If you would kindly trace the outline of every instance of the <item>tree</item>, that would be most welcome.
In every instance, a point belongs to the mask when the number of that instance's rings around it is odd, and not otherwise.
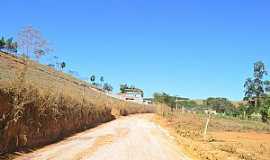
[[[169,94],[162,92],[164,93],[154,93],[154,102],[157,103],[163,103],[167,105],[171,108],[171,110],[172,112],[175,107],[176,107],[176,103],[177,97],[173,96],[170,96]]]
[[[252,78],[248,78],[245,83],[244,85],[245,91],[245,95],[244,100],[248,100],[249,104],[249,109],[248,107],[247,112],[249,115],[255,112],[260,112],[262,117],[262,121],[265,122],[267,121],[267,118],[262,108],[263,108],[263,101],[266,95],[265,92],[269,87],[267,86],[263,80],[264,76],[267,75],[266,67],[262,61],[259,61],[254,64],[254,68],[253,79]]]
[[[10,38],[5,41],[5,45],[4,48],[9,51],[12,52],[16,53],[17,51],[17,42],[13,42],[13,38],[12,37]],[[4,39],[3,40],[4,42]]]
[[[106,91],[110,92],[114,89],[113,88],[110,84],[106,83],[103,85],[103,89]]]
[[[53,50],[50,48],[48,43],[46,39],[44,39],[40,31],[36,29],[31,26],[27,26],[20,31],[18,35],[18,47],[21,49],[22,53],[22,54],[26,54],[27,58],[28,56],[29,58],[32,53],[35,56],[37,60],[48,53]]]
[[[240,103],[237,109],[238,109],[239,115],[240,115],[242,119],[246,119],[247,113],[248,105],[241,103]]]
[[[125,93],[125,92],[128,87],[128,85],[126,84],[121,84],[120,87],[120,93]]]
[[[92,75],[90,78],[90,80],[92,83],[93,84],[94,84],[96,79],[95,75]]]
[[[60,65],[61,70],[62,70],[66,67],[66,63],[64,62],[63,61]]]
[[[103,85],[104,79],[104,77],[102,75],[100,78],[101,85]]]
[[[270,81],[269,80],[265,80],[264,83],[265,87],[265,91],[268,95],[270,91]]]
[[[175,102],[177,103],[177,107],[181,107],[190,108],[190,109],[196,107],[198,107],[199,106],[196,101],[190,100],[183,100]]]
[[[262,121],[265,122],[267,122],[270,117],[270,97],[268,96],[266,96],[263,100],[261,105],[260,112],[262,117]]]
[[[13,42],[15,43],[12,43],[11,47],[11,51],[15,53],[17,53],[18,49],[18,45],[17,42]]]
[[[13,42],[13,38],[10,38],[6,40],[6,44],[5,48],[10,49],[11,48],[13,47],[11,47]]]
[[[6,45],[6,42],[3,36],[0,40],[0,49],[4,49]]]
[[[0,49],[5,49],[10,52],[17,53],[17,42],[13,42],[13,38],[12,37],[6,40],[5,39],[3,36],[0,40]]]
[[[209,97],[211,98],[207,98],[204,102],[204,105],[208,106],[207,107],[212,109],[219,113],[225,113],[229,115],[230,115],[234,114],[232,113],[235,107],[234,106],[227,98],[217,98]]]
[[[12,51],[13,38],[10,38],[6,40],[6,44],[5,48],[10,51],[11,49]]]

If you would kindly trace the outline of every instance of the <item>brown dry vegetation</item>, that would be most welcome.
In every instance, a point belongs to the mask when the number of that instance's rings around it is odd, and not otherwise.
[[[54,142],[74,133],[94,126],[100,123],[106,122],[111,120],[118,116],[124,116],[129,114],[138,113],[153,112],[153,107],[123,101],[109,97],[102,93],[92,88],[84,82],[65,74],[43,65],[33,62],[28,67],[26,71],[24,60],[0,53],[0,140],[0,154],[28,148],[33,148]]]
[[[265,124],[261,122],[251,121],[245,121],[237,119],[227,119],[219,117],[214,117],[210,120],[208,133],[206,139],[203,138],[202,133],[205,124],[206,118],[204,115],[200,115],[189,113],[184,113],[180,111],[176,110],[172,113],[166,106],[160,106],[158,110],[159,116],[156,117],[156,121],[157,121],[162,125],[170,129],[172,133],[176,138],[186,152],[194,157],[194,159],[201,159],[218,160],[233,159],[256,160],[268,160],[270,157],[270,128],[269,124]]]

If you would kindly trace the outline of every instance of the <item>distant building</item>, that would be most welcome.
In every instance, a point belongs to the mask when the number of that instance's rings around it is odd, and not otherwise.
[[[122,99],[129,101],[133,101],[138,103],[142,103],[144,102],[143,95],[143,91],[141,89],[135,88],[126,88],[124,91],[124,93],[120,93],[119,95],[121,98]]]

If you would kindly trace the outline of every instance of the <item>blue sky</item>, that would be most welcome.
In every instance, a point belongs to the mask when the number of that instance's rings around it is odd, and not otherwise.
[[[44,35],[53,45],[54,50],[53,54],[67,62],[68,68],[79,72],[82,78],[92,74],[103,75],[106,81],[112,83],[116,92],[120,83],[128,83],[144,89],[146,96],[151,96],[153,92],[162,91],[175,95],[193,98],[204,98],[212,96],[219,97],[225,97],[235,100],[241,99],[243,95],[243,84],[246,78],[252,75],[253,63],[258,60],[263,60],[268,67],[270,63],[270,0],[226,0],[222,1],[210,0],[102,0],[64,0],[1,0],[1,15],[0,36],[11,36],[15,37],[20,28],[28,25],[32,25],[42,31]]]

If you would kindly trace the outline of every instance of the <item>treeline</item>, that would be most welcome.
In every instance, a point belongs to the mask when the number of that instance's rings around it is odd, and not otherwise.
[[[190,102],[189,99],[175,96],[172,96],[164,92],[160,93],[154,93],[154,94],[153,98],[154,97],[153,101],[156,103],[164,103],[170,107],[171,109],[172,110],[179,107],[179,105],[177,107],[177,103],[178,105],[181,99],[182,100],[186,100],[186,102]]]
[[[23,58],[25,60],[30,58],[31,57],[35,57],[37,61],[38,60],[43,56],[49,54],[52,50],[49,45],[47,41],[42,35],[40,31],[36,29],[31,26],[29,26],[22,28],[19,32],[17,38],[16,36],[16,40],[13,39],[13,37],[9,38],[2,37],[0,41],[0,50],[6,53],[10,54],[19,58]]]
[[[12,37],[7,39],[6,40],[3,36],[0,40],[0,50],[9,52],[14,53],[16,54],[18,50],[18,46],[17,42],[14,42]]]
[[[208,109],[214,110],[218,113],[223,115],[238,116],[237,107],[234,106],[232,102],[225,98],[217,98],[211,97],[206,99],[201,102],[199,102],[195,100],[191,100],[187,98],[172,96],[166,93],[155,93],[154,96],[154,102],[157,103],[164,103],[170,107],[172,111],[173,110],[176,109],[180,109],[182,108],[189,111],[193,111],[199,113],[205,112],[203,111],[206,110],[210,110]]]
[[[269,122],[270,116],[270,96],[269,92],[270,90],[270,81],[266,80],[267,73],[266,68],[264,62],[259,61],[254,64],[253,72],[253,77],[247,79],[244,85],[245,92],[244,93],[244,97],[242,103],[235,104],[226,98],[217,98],[211,97],[204,100],[200,103],[196,101],[183,98],[175,96],[172,96],[166,93],[154,93],[154,102],[159,103],[164,103],[169,106],[172,110],[176,108],[184,108],[187,110],[194,111],[198,113],[204,112],[204,110],[215,110],[217,114],[225,116],[237,117],[243,119],[252,119],[257,120],[261,119],[264,122]]]
[[[0,51],[1,51],[14,57],[22,59],[26,65],[24,70],[27,71],[27,68],[32,67],[31,59],[32,60],[34,60],[38,62],[43,56],[51,55],[51,53],[53,49],[50,44],[43,36],[41,32],[37,29],[31,26],[28,26],[23,28],[19,31],[18,35],[14,41],[13,37],[9,38],[2,37],[0,40]],[[70,75],[76,77],[80,79],[83,79],[77,75],[79,75],[78,71],[74,71],[70,69],[66,69],[67,67],[67,63],[59,58],[58,56],[54,55],[53,55],[50,61],[51,62],[48,62],[47,66],[61,72],[65,72]],[[97,76],[93,75],[88,79],[86,81],[92,84],[93,86],[102,91],[106,91],[111,92],[113,89],[112,85],[108,83],[109,82],[104,83],[104,78],[102,75],[100,78],[100,83],[96,82],[96,77]]]

